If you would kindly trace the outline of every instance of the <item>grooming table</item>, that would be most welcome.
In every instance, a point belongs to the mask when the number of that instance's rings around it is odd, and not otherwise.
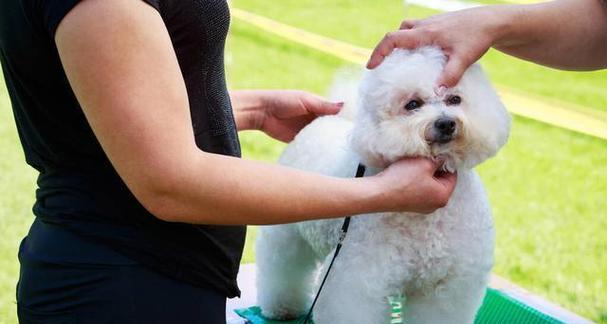
[[[518,324],[578,323],[592,323],[592,322],[523,289],[498,276],[492,275],[490,285],[481,308],[475,320],[475,324],[495,323]],[[255,264],[243,264],[240,269],[238,280],[242,293],[241,298],[229,299],[227,305],[227,324],[241,324],[250,323],[259,324],[296,323],[296,321],[268,321],[259,317],[258,308],[253,307],[256,303]],[[248,321],[236,314],[235,309],[252,320]]]

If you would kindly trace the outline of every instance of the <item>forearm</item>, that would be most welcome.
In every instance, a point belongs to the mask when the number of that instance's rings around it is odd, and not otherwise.
[[[346,179],[329,177],[274,165],[201,152],[182,169],[179,176],[173,176],[173,185],[165,185],[160,191],[153,192],[153,199],[142,197],[141,201],[151,202],[148,207],[153,214],[165,220],[180,222],[206,224],[273,224],[343,216],[387,209],[386,203],[376,188],[374,179]]]
[[[496,30],[494,46],[498,50],[517,57],[544,65],[562,69],[589,70],[607,67],[607,4],[602,0],[558,0],[545,3],[530,5],[522,5],[500,6],[495,15]]]

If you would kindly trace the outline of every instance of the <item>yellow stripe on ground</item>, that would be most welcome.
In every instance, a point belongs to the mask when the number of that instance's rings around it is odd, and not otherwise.
[[[517,92],[498,86],[498,90],[508,110],[515,114],[574,131],[604,139],[607,139],[607,120],[581,112],[577,109],[561,103],[552,103],[516,93]],[[355,64],[364,64],[370,55],[370,50],[316,34],[278,22],[256,14],[232,7],[231,12],[234,17],[253,25],[263,30],[334,56]]]
[[[259,28],[287,39],[293,41],[303,44],[317,50],[330,54],[347,61],[357,64],[363,64],[370,54],[370,50],[363,48],[354,46],[347,43],[322,36],[281,23],[262,16],[251,13],[231,6],[230,11],[233,16]]]

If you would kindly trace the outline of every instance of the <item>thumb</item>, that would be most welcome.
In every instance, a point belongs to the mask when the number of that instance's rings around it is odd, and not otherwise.
[[[444,86],[448,88],[455,86],[458,83],[468,66],[462,59],[457,56],[452,55],[448,60],[444,68],[442,73],[437,82],[439,86]]]
[[[434,176],[443,163],[438,160],[422,157],[415,157],[413,158],[406,158],[399,161],[408,161],[408,163],[413,163],[418,169],[422,173],[426,176]]]
[[[415,27],[415,26],[418,22],[418,20],[404,20],[401,24],[399,28],[399,29],[403,30],[404,29],[411,29]]]

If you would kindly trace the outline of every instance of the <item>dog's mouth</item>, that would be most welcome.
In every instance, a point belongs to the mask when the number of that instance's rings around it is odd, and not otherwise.
[[[457,153],[456,143],[459,138],[455,137],[448,140],[442,139],[441,138],[435,139],[425,139],[428,145],[430,156],[433,160],[440,162],[441,165],[440,170],[453,173],[456,169]]]
[[[453,142],[457,140],[460,132],[456,130],[452,133],[444,133],[438,132],[433,129],[428,129],[424,135],[426,143],[431,147],[435,145],[440,145],[444,146]]]

